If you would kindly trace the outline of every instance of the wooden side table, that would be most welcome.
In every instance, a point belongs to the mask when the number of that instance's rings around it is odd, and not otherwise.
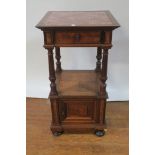
[[[52,117],[51,130],[54,135],[60,135],[64,132],[74,132],[78,133],[87,132],[95,132],[97,136],[103,136],[105,127],[105,120],[106,100],[108,96],[106,91],[107,69],[108,55],[108,51],[112,46],[112,31],[120,26],[114,18],[109,11],[49,11],[41,20],[36,26],[38,28],[42,30],[44,35],[44,46],[48,51],[49,73],[49,79],[51,83],[50,85],[51,89],[49,97],[51,102]],[[60,51],[60,47],[97,47],[97,61],[95,70],[62,70],[61,66],[60,57],[61,59]],[[56,60],[56,70],[54,66],[53,51],[55,48]]]

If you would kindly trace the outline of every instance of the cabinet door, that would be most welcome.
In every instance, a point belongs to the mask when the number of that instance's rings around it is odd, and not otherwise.
[[[95,122],[96,108],[96,102],[94,100],[88,99],[86,100],[85,98],[84,100],[80,99],[77,100],[73,99],[67,99],[65,100],[60,100],[59,102],[60,118],[62,123],[68,124],[72,123],[70,124],[87,123],[91,123]]]

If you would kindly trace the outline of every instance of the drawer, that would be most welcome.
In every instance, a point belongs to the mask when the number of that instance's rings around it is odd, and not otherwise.
[[[56,44],[87,44],[91,43],[92,44],[99,43],[100,41],[100,32],[98,31],[82,31],[84,32],[78,31],[80,32],[76,31],[57,31],[55,34],[55,40]]]

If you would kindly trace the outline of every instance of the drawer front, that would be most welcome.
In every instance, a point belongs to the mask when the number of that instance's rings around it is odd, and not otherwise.
[[[55,34],[55,40],[56,44],[90,44],[88,43],[92,44],[99,43],[100,41],[100,32],[98,31],[88,31],[84,32],[86,31],[83,32],[79,31],[81,32],[75,31],[67,31],[65,32],[61,31],[57,31]]]

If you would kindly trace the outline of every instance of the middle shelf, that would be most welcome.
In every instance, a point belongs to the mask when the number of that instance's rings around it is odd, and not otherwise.
[[[93,70],[64,70],[61,72],[56,72],[56,84],[59,96],[72,97],[82,96],[91,97],[96,97],[98,94],[99,90],[99,86],[100,80],[99,81],[100,76],[100,72],[96,72]]]

